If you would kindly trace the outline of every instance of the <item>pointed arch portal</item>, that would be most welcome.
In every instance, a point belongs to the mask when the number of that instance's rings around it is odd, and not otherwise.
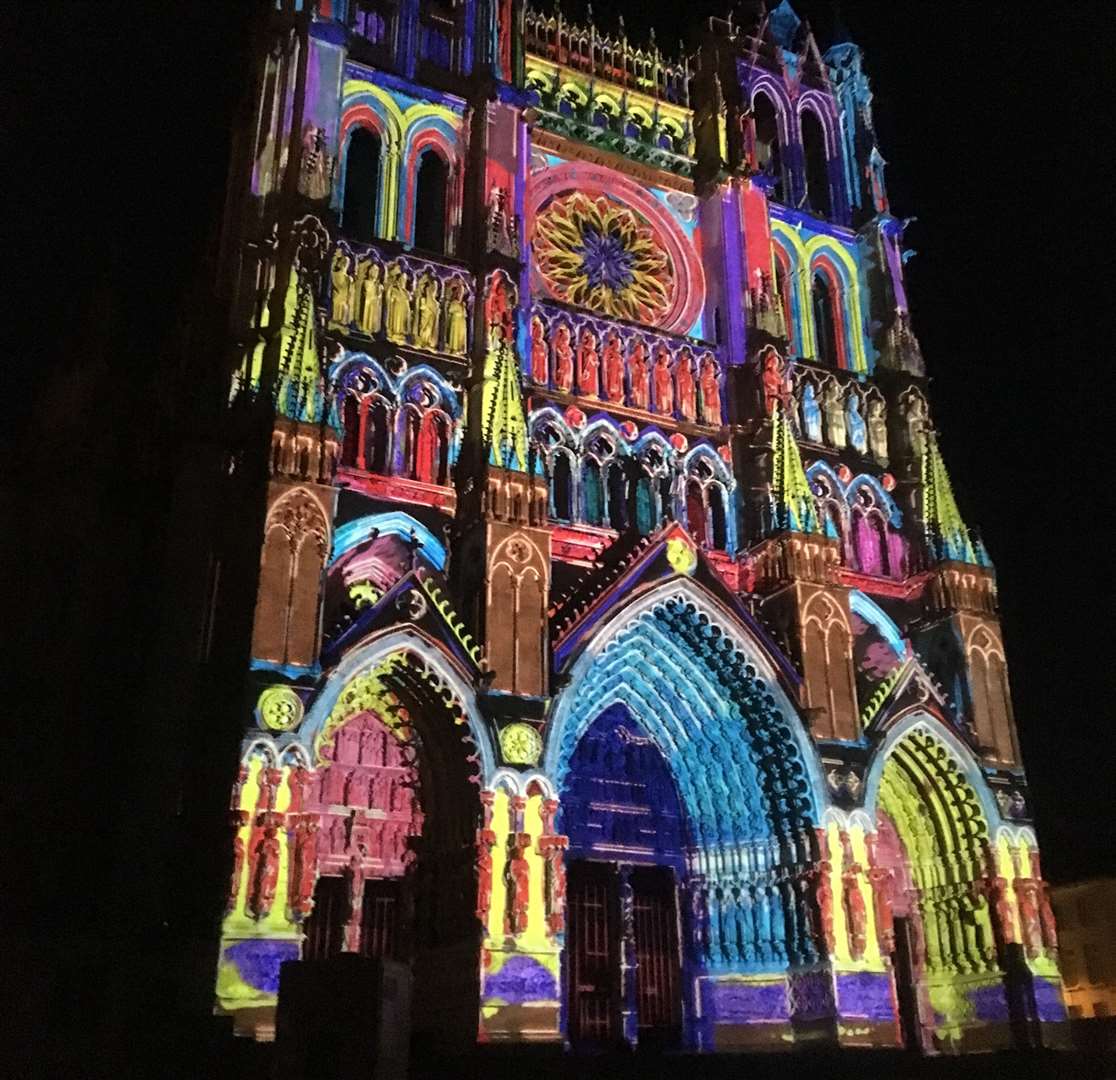
[[[804,731],[759,645],[719,604],[690,582],[674,580],[623,610],[578,657],[551,722],[545,769],[560,790],[563,828],[570,836],[571,942],[567,950],[567,1029],[576,1037],[587,1033],[636,1039],[677,1031],[679,1013],[690,1045],[714,1045],[725,1029],[750,1023],[783,1000],[786,972],[813,964],[821,957],[813,897],[808,882],[815,854],[817,763]],[[656,1031],[647,1014],[655,1010],[640,968],[667,965],[671,936],[646,937],[672,918],[681,928],[681,979],[664,974],[655,990],[671,989],[677,1008],[655,1011]],[[593,904],[599,912],[598,941],[616,920],[614,955],[595,957],[613,970],[580,980],[585,964],[578,921]],[[598,999],[589,1010],[578,989],[589,986]],[[613,1015],[601,1013],[610,993]]]

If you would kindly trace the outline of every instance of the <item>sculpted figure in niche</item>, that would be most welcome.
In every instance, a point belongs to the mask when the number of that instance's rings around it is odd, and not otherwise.
[[[678,409],[683,419],[692,420],[696,419],[696,407],[695,386],[691,354],[689,349],[684,348],[680,354],[676,374],[677,395]]]
[[[330,157],[326,152],[325,129],[312,125],[307,125],[303,139],[302,170],[298,185],[300,193],[313,200],[321,200],[329,197],[331,185],[332,165]]]
[[[629,360],[629,364],[631,384],[631,405],[641,409],[647,409],[649,405],[649,361],[647,347],[641,340],[637,340],[632,348]]]
[[[830,380],[826,384],[823,394],[822,405],[825,417],[827,440],[830,445],[838,449],[843,449],[847,444],[845,417],[841,389],[836,381]]]
[[[541,319],[536,317],[531,320],[531,342],[530,347],[532,380],[543,385],[547,384],[549,377],[549,350],[545,335],[545,328]]]
[[[597,397],[599,389],[599,358],[597,350],[597,340],[595,334],[590,330],[584,330],[581,335],[578,353],[578,386],[580,393],[586,396]]]
[[[674,411],[674,390],[670,367],[670,356],[665,346],[660,345],[656,352],[653,374],[655,406],[656,411],[665,415],[672,415]]]
[[[416,292],[414,330],[414,343],[419,349],[436,350],[438,346],[438,338],[440,306],[436,279],[427,272],[419,281]]]
[[[386,288],[386,334],[389,340],[398,343],[405,343],[410,329],[410,293],[407,275],[401,264],[395,263],[388,269]]]
[[[888,441],[886,419],[886,407],[884,401],[876,396],[869,399],[867,410],[867,430],[868,444],[872,454],[881,465],[888,465]]]
[[[350,276],[350,258],[340,247],[334,254],[331,267],[331,326],[347,328],[352,320],[352,280]]]
[[[623,360],[619,341],[616,333],[610,333],[606,341],[603,353],[604,381],[605,396],[609,401],[618,402],[623,400],[624,392],[624,383]]]
[[[448,288],[445,306],[445,323],[446,351],[454,355],[464,355],[467,347],[467,328],[468,314],[464,294],[464,284],[459,280],[454,280]]]
[[[265,918],[270,911],[274,901],[278,879],[280,856],[280,848],[275,825],[269,824],[263,830],[263,834],[254,848],[250,880],[251,884],[247,907],[250,915],[256,919]]]
[[[720,426],[722,422],[719,382],[719,370],[716,361],[712,355],[707,354],[702,360],[700,378],[702,417],[705,423],[714,426]]]
[[[568,391],[572,388],[573,380],[573,350],[571,342],[571,332],[568,326],[563,323],[556,328],[554,339],[554,383],[560,389]]]
[[[777,401],[786,404],[787,396],[786,380],[783,361],[774,348],[769,348],[764,355],[761,378],[764,400],[765,415],[772,416]]]
[[[357,316],[356,321],[361,330],[369,334],[377,334],[381,328],[383,299],[382,269],[378,263],[370,259],[363,259],[358,262],[356,276]]]
[[[805,381],[803,385],[801,399],[802,429],[806,440],[820,444],[822,440],[822,425],[821,412],[814,385],[811,381]]]
[[[306,815],[297,828],[295,854],[291,869],[290,907],[296,916],[305,917],[311,914],[313,893],[317,875],[317,858],[319,822],[313,815]]]
[[[846,401],[846,417],[848,442],[857,452],[864,454],[867,450],[867,434],[865,422],[860,410],[861,406],[859,394],[853,391],[848,394]]]
[[[511,342],[514,338],[514,308],[516,300],[514,287],[507,283],[502,274],[498,273],[491,280],[485,303],[485,318],[490,340],[498,327],[501,332],[496,341]]]
[[[905,412],[909,441],[913,457],[917,460],[921,459],[925,451],[928,420],[926,401],[917,393],[911,395],[908,399]]]

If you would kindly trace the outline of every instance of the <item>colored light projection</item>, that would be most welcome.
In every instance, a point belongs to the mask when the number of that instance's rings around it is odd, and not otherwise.
[[[585,162],[570,162],[535,149],[527,198],[528,234],[533,246],[533,279],[538,290],[564,303],[690,336],[705,338],[702,313],[706,291],[697,235],[697,201],[683,192],[640,186],[619,172]]]
[[[831,68],[785,1],[754,29],[760,51],[731,58],[740,85],[713,101],[689,65],[553,15],[465,4],[453,29],[427,7],[321,6],[311,20],[301,130],[293,130],[294,61],[279,50],[265,61],[250,196],[259,221],[294,197],[293,234],[246,250],[243,295],[257,298],[232,396],[270,394],[276,415],[243,739],[230,806],[230,877],[217,974],[217,1005],[243,1034],[272,1038],[281,963],[347,953],[404,960],[414,975],[415,1033],[484,1041],[651,1045],[713,1051],[817,1042],[944,1051],[995,1050],[1061,1021],[1055,930],[1016,752],[991,563],[962,519],[931,423],[920,363],[892,363],[898,326],[912,351],[895,219],[888,217],[858,49],[844,42]],[[830,212],[822,213],[800,136],[800,101],[826,120]],[[788,106],[776,131],[756,142],[756,87]],[[290,149],[301,150],[298,184],[282,184]],[[900,322],[879,329],[866,313],[893,309]],[[731,48],[748,38],[744,26],[724,23]],[[873,377],[877,347],[893,375]]]
[[[405,89],[397,80],[385,75],[373,78],[367,70],[349,65],[346,69],[341,102],[340,139],[343,155],[335,189],[335,209],[340,209],[341,196],[345,189],[346,148],[357,130],[364,129],[377,135],[385,151],[379,154],[379,182],[377,186],[375,234],[380,239],[413,242],[415,198],[420,160],[424,152],[431,151],[443,158],[451,173],[459,171],[459,143],[464,103],[461,99],[410,85]]]

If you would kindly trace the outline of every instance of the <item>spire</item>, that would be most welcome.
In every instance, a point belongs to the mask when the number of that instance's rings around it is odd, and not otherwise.
[[[277,414],[292,419],[318,423],[329,410],[322,377],[316,331],[316,313],[312,287],[309,282],[300,276],[296,267],[291,267],[284,299],[284,321],[281,330],[279,369],[274,393]],[[262,338],[253,349],[246,381],[247,386],[253,391],[259,391],[266,342]],[[261,331],[268,326],[270,307],[265,305],[260,322]]]
[[[935,558],[986,566],[991,565],[981,543],[974,544],[962,518],[953,493],[951,483],[938,445],[936,433],[931,429],[926,432],[925,448],[921,461],[921,472],[923,499],[923,518],[928,548]]]
[[[769,25],[772,36],[779,45],[788,50],[793,51],[795,41],[802,22],[788,0],[782,0],[768,15]]]
[[[805,473],[797,443],[780,402],[776,401],[772,417],[772,449],[773,459],[771,489],[774,528],[800,532],[812,533],[820,531],[813,493]]]
[[[485,363],[482,402],[482,437],[488,453],[489,464],[517,471],[528,471],[527,429],[517,368],[511,344],[497,333],[492,333]]]

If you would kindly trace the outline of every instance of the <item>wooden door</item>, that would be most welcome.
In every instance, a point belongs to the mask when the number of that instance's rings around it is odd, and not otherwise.
[[[641,1044],[649,1043],[672,1044],[680,1037],[680,963],[675,878],[668,867],[647,867],[634,869],[631,874],[634,940],[636,961],[635,990],[638,1036]]]
[[[618,880],[614,867],[608,864],[575,860],[569,868],[567,904],[569,918],[568,957],[568,1031],[572,1042],[611,1042],[619,1037],[620,938],[618,912]]]

